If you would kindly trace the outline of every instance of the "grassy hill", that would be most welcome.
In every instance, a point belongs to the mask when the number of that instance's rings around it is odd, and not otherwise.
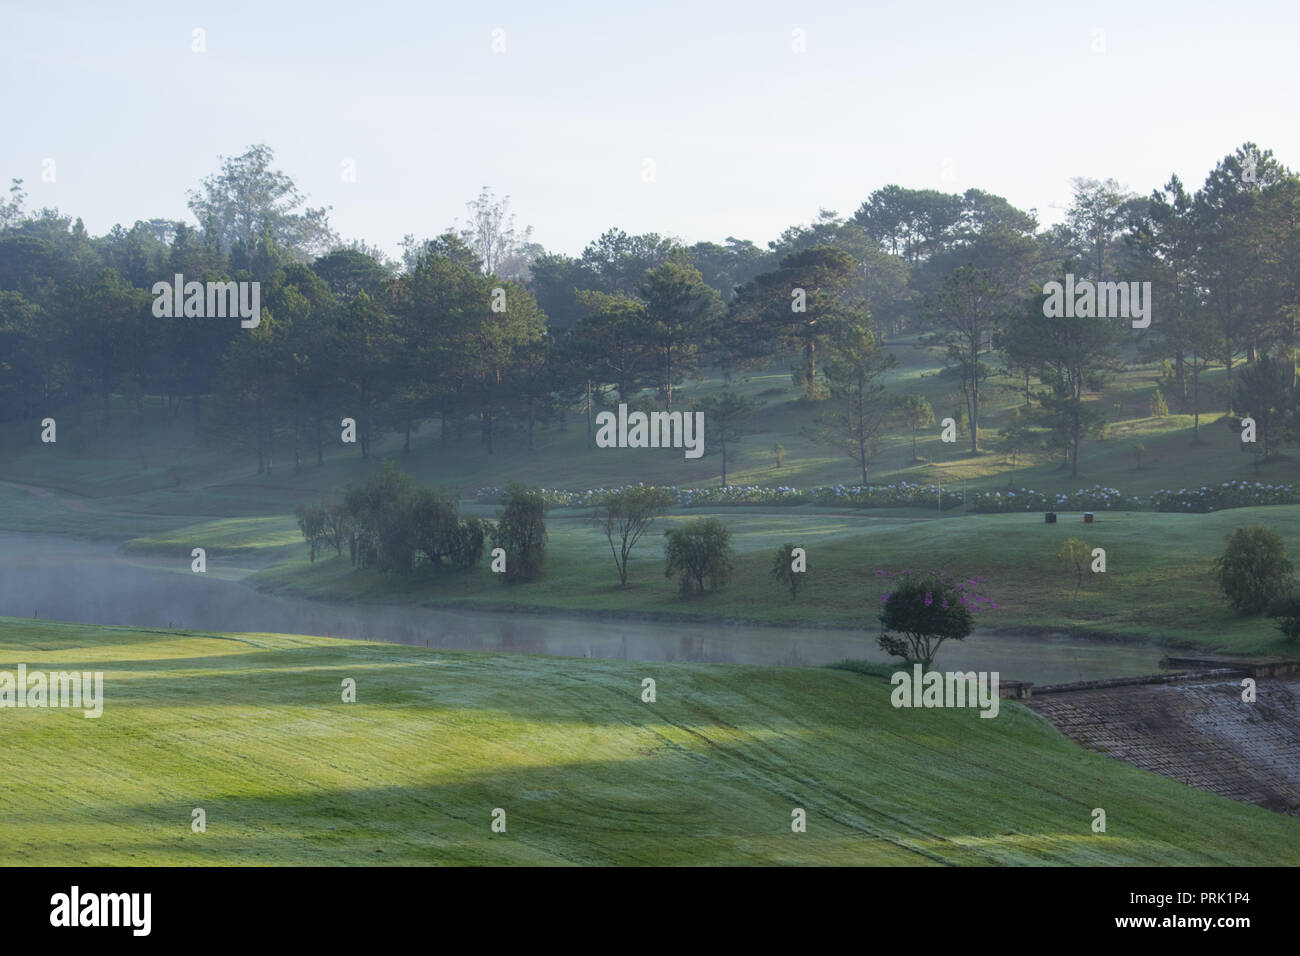
[[[980,719],[975,711],[893,709],[884,679],[837,670],[589,661],[447,652],[304,637],[163,632],[0,619],[0,668],[103,670],[106,702],[99,720],[66,710],[0,710],[6,785],[0,792],[0,860],[52,865],[441,864],[1299,864],[1300,821],[1200,792],[1077,747],[1024,707],[1006,702],[996,719]],[[350,676],[357,683],[357,702],[341,703],[340,683]],[[1091,833],[1092,809],[1106,809],[1108,832]],[[655,704],[640,701],[643,677],[657,681]],[[791,812],[806,809],[807,833],[791,833]],[[507,832],[489,830],[493,808],[506,810]],[[207,832],[191,833],[191,811],[206,811]]]
[[[155,400],[137,406],[114,400],[112,419],[104,425],[97,407],[70,409],[60,419],[56,445],[32,444],[29,427],[0,427],[0,481],[23,483],[26,488],[0,487],[0,530],[57,531],[102,537],[137,537],[205,519],[291,514],[295,506],[367,477],[389,456],[419,480],[471,494],[481,486],[503,486],[512,479],[546,487],[582,489],[640,481],[699,488],[719,485],[720,455],[706,428],[706,457],[688,461],[680,450],[600,449],[587,447],[585,417],[573,412],[538,429],[535,451],[529,453],[522,433],[504,424],[490,456],[471,425],[443,446],[435,422],[424,423],[412,436],[410,453],[404,453],[404,434],[388,433],[364,459],[358,447],[329,442],[324,466],[317,466],[308,443],[298,445],[304,465],[295,471],[293,438],[281,434],[273,449],[274,468],[259,476],[253,452],[211,432],[214,408],[197,431],[185,413],[173,414]],[[1027,449],[1013,465],[1006,453],[996,450],[997,432],[1023,397],[1013,379],[993,377],[985,387],[989,402],[982,415],[981,454],[970,455],[968,443],[942,444],[937,424],[921,432],[914,461],[910,432],[899,422],[890,428],[869,471],[872,481],[942,482],[947,488],[966,482],[971,491],[1023,485],[1047,492],[1066,492],[1100,483],[1133,494],[1240,479],[1300,482],[1300,459],[1290,452],[1259,469],[1233,433],[1217,421],[1226,410],[1221,370],[1204,376],[1200,442],[1194,442],[1191,415],[1150,416],[1149,399],[1158,381],[1158,368],[1136,364],[1091,400],[1109,421],[1106,439],[1090,438],[1082,446],[1078,477],[1061,469],[1057,455]],[[783,365],[737,377],[734,387],[760,404],[743,439],[729,448],[729,483],[810,487],[859,481],[855,463],[807,437],[820,408],[801,399]],[[961,401],[959,383],[936,367],[936,359],[909,337],[889,343],[900,365],[887,376],[889,395],[926,395],[939,418],[954,414]],[[716,372],[679,389],[678,399],[687,408],[697,396],[717,394],[723,382]],[[788,450],[780,469],[771,448],[779,442]],[[1146,446],[1139,466],[1133,447]]]

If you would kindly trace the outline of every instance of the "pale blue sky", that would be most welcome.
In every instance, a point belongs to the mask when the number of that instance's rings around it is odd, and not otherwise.
[[[49,204],[83,218],[93,234],[152,215],[189,219],[184,191],[253,142],[265,142],[315,205],[331,205],[335,229],[395,252],[403,234],[433,235],[459,216],[484,183],[511,197],[517,217],[546,247],[574,254],[610,226],[701,239],[750,238],[761,245],[825,207],[850,215],[874,188],[890,183],[955,191],[978,185],[1056,222],[1074,175],[1114,178],[1144,194],[1176,172],[1196,187],[1217,160],[1249,138],[1300,168],[1296,39],[1300,4],[1285,2],[968,3],[937,0],[915,3],[615,0],[477,3],[337,2],[281,4],[250,3],[0,3],[0,83],[5,91],[0,179],[25,178],[31,208]],[[191,52],[193,29],[205,29],[207,53]],[[357,182],[340,181],[345,158],[356,160]],[[56,182],[40,182],[44,159],[56,160]],[[655,161],[656,182],[642,182],[643,160]],[[806,34],[806,53],[791,51],[796,28]],[[491,50],[496,28],[504,29],[505,53]],[[1104,52],[1093,52],[1094,30],[1104,30]]]

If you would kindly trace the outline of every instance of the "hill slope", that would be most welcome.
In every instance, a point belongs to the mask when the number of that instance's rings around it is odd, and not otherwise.
[[[883,680],[842,671],[587,661],[445,652],[304,637],[157,632],[0,619],[0,668],[103,670],[106,704],[98,720],[67,710],[0,710],[0,753],[7,779],[0,793],[0,858],[9,863],[82,864],[602,863],[611,864],[1300,864],[1300,822],[1199,792],[1078,748],[1029,711],[1007,702],[996,719],[980,719],[975,711],[894,710]],[[1098,806],[1108,814],[1108,833],[1091,833],[1091,813]],[[807,810],[807,833],[791,833],[791,811]],[[657,680],[657,702],[640,701],[643,677]],[[507,811],[507,832],[490,832],[493,808]],[[191,833],[191,810],[206,810],[207,832]],[[357,702],[341,703],[340,683],[356,679]]]

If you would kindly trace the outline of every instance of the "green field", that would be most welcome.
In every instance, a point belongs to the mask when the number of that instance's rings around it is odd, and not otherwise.
[[[278,440],[271,471],[258,475],[252,451],[222,441],[158,404],[145,401],[141,410],[121,403],[106,426],[95,407],[69,411],[57,444],[43,446],[18,425],[0,429],[0,481],[21,482],[53,493],[56,515],[33,512],[26,496],[0,495],[0,529],[136,536],[175,527],[169,520],[291,514],[294,506],[363,479],[390,457],[420,481],[452,488],[467,496],[483,485],[503,486],[511,479],[551,488],[586,489],[641,481],[685,487],[718,486],[721,456],[706,432],[706,457],[689,461],[677,450],[601,449],[587,447],[585,418],[574,410],[538,429],[531,454],[522,433],[504,424],[490,456],[471,426],[442,444],[435,421],[423,423],[412,435],[410,453],[404,452],[404,434],[389,432],[364,459],[357,447],[327,442],[325,465],[317,467],[311,449],[299,443],[303,467],[294,469],[295,443],[287,436]],[[1259,469],[1232,432],[1218,421],[1226,411],[1221,369],[1204,375],[1200,441],[1194,442],[1191,415],[1150,418],[1148,400],[1159,379],[1155,366],[1134,364],[1091,401],[1108,417],[1107,436],[1083,442],[1077,478],[1060,468],[1058,456],[1028,448],[1013,465],[1006,452],[996,450],[997,433],[1021,398],[1012,379],[991,377],[981,424],[982,453],[972,457],[967,440],[943,444],[936,424],[918,435],[918,460],[912,460],[910,432],[899,422],[890,428],[868,473],[872,481],[942,482],[948,488],[966,481],[969,491],[1004,488],[1010,483],[1055,493],[1103,483],[1130,495],[1240,479],[1300,482],[1300,459],[1291,450]],[[855,463],[806,435],[820,409],[798,397],[787,367],[779,365],[734,381],[735,389],[760,403],[743,439],[729,448],[729,483],[805,487],[860,481]],[[906,336],[889,344],[900,365],[887,376],[889,395],[922,394],[932,402],[937,419],[954,413],[961,400],[957,381],[939,372],[934,355]],[[678,390],[683,405],[720,391],[721,376],[713,373]],[[778,442],[788,449],[780,469],[771,448]],[[1133,448],[1140,441],[1146,448],[1139,467]]]
[[[409,602],[472,607],[872,628],[879,594],[874,570],[929,566],[989,578],[988,593],[1004,607],[982,621],[988,629],[1068,631],[1246,654],[1293,653],[1266,619],[1237,616],[1217,592],[1208,572],[1227,532],[1258,521],[1280,530],[1293,553],[1300,549],[1300,508],[1235,509],[1210,515],[1103,514],[1087,528],[1072,514],[1050,528],[1036,515],[935,515],[914,509],[738,508],[674,512],[634,551],[630,587],[618,590],[606,542],[580,511],[552,510],[547,581],[506,589],[482,567],[470,575],[385,581],[330,557],[309,566],[292,517],[293,509],[368,476],[389,457],[420,480],[464,493],[515,478],[546,487],[589,488],[641,480],[690,486],[716,486],[718,458],[686,460],[677,452],[586,448],[584,418],[576,413],[539,430],[535,453],[527,453],[520,434],[503,432],[490,456],[471,431],[442,448],[435,423],[414,432],[410,454],[402,454],[402,435],[389,434],[367,459],[352,447],[332,446],[320,468],[308,453],[299,471],[287,446],[277,450],[274,469],[258,476],[246,451],[224,446],[187,420],[148,406],[118,408],[107,427],[91,412],[62,424],[57,446],[26,445],[15,428],[0,436],[0,530],[64,534],[122,542],[133,555],[188,562],[191,547],[206,547],[213,569],[271,565],[250,582],[267,590],[333,600]],[[1068,491],[1097,482],[1131,494],[1257,476],[1253,460],[1213,411],[1203,413],[1200,443],[1193,443],[1190,416],[1148,417],[1147,401],[1158,377],[1154,366],[1130,366],[1100,397],[1111,423],[1106,439],[1084,443],[1080,478],[1072,478],[1046,453],[1022,455],[1016,468],[998,451],[971,457],[964,444],[943,445],[932,428],[918,442],[919,461],[912,461],[910,435],[899,425],[888,435],[872,473],[879,480],[965,482],[970,492],[1022,484],[1042,491]],[[817,409],[797,397],[786,368],[774,367],[738,381],[737,388],[763,404],[746,437],[731,449],[732,482],[803,487],[856,480],[852,463],[805,438]],[[662,573],[660,531],[670,523],[707,513],[719,515],[733,528],[739,557],[731,585],[717,594],[682,600]],[[927,394],[940,416],[957,401],[953,382],[912,339],[898,339],[889,346],[900,362],[887,383],[896,391]],[[805,593],[793,603],[769,579],[770,553],[786,540],[808,547],[811,568]],[[1087,579],[1077,598],[1055,552],[1069,534],[1107,550],[1108,573]],[[993,379],[988,389],[986,443],[1020,399],[1011,380]],[[1287,454],[1257,472],[1269,483],[1300,480],[1300,461]],[[682,387],[682,401],[718,391],[717,376]],[[1222,397],[1222,384],[1213,372],[1203,382],[1207,409]],[[789,451],[780,471],[769,449],[779,440]],[[496,508],[466,503],[461,511],[491,518]],[[1139,439],[1147,446],[1140,469],[1131,451]]]
[[[974,710],[894,710],[888,682],[838,670],[587,661],[438,651],[285,635],[215,635],[0,620],[0,669],[103,670],[106,702],[98,720],[70,710],[0,710],[0,746],[7,767],[0,799],[0,860],[49,865],[434,864],[1273,864],[1300,863],[1300,821],[1210,795],[1078,748],[1030,711],[1006,701],[996,719],[981,719]],[[1107,833],[1090,832],[1095,807],[1107,810]],[[644,676],[657,682],[654,704],[639,699]],[[807,833],[790,831],[795,807],[807,812]],[[493,809],[506,810],[506,833],[490,831]],[[355,679],[357,702],[342,703],[340,685]],[[206,833],[190,830],[195,807],[206,811]]]
[[[738,508],[674,513],[662,519],[633,554],[628,588],[620,588],[606,539],[583,514],[564,509],[551,512],[546,580],[507,587],[483,565],[470,573],[417,574],[401,579],[352,569],[347,557],[326,556],[311,564],[301,543],[287,558],[254,575],[249,583],[268,591],[322,599],[414,603],[463,608],[497,608],[693,620],[712,619],[776,625],[874,628],[880,595],[889,587],[873,572],[938,567],[960,575],[987,577],[986,590],[1002,609],[984,613],[980,625],[997,630],[1055,630],[1192,647],[1208,652],[1247,654],[1296,654],[1267,618],[1242,616],[1230,607],[1215,585],[1211,562],[1234,527],[1261,522],[1281,533],[1291,553],[1300,553],[1300,506],[1241,508],[1208,514],[1102,513],[1088,526],[1076,515],[1062,515],[1058,525],[1044,525],[1041,514],[971,515],[933,519],[868,516],[808,506],[784,511]],[[733,529],[737,559],[732,581],[719,592],[683,597],[663,572],[663,544],[658,531],[702,513],[718,515]],[[810,571],[796,602],[770,578],[772,554],[786,540],[807,547]],[[1106,551],[1107,573],[1086,575],[1076,598],[1074,576],[1056,556],[1062,542],[1071,535]],[[132,542],[133,550],[179,553],[178,542],[205,542],[208,527],[202,525],[163,537]],[[284,555],[285,518],[266,518],[261,549],[269,560]],[[246,549],[258,554],[257,522],[242,522]]]

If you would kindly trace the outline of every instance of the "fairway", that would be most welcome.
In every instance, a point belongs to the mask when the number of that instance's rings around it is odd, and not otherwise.
[[[980,719],[974,710],[897,710],[889,705],[889,684],[878,677],[837,670],[559,660],[519,655],[456,653],[285,635],[215,635],[0,620],[0,669],[104,671],[104,711],[97,720],[61,709],[5,711],[0,736],[8,767],[0,799],[0,859],[37,865],[452,864],[1071,864],[1294,864],[1300,861],[1300,821],[1213,796],[1078,748],[1025,708],[1006,700],[997,719]],[[1091,833],[1092,811],[1106,809],[1108,832]],[[806,810],[807,831],[791,832],[793,809]],[[356,702],[342,702],[343,679],[356,680]],[[642,679],[656,681],[656,701],[642,702]],[[506,832],[490,829],[495,809],[506,811]],[[205,811],[206,833],[190,828],[194,809]]]

